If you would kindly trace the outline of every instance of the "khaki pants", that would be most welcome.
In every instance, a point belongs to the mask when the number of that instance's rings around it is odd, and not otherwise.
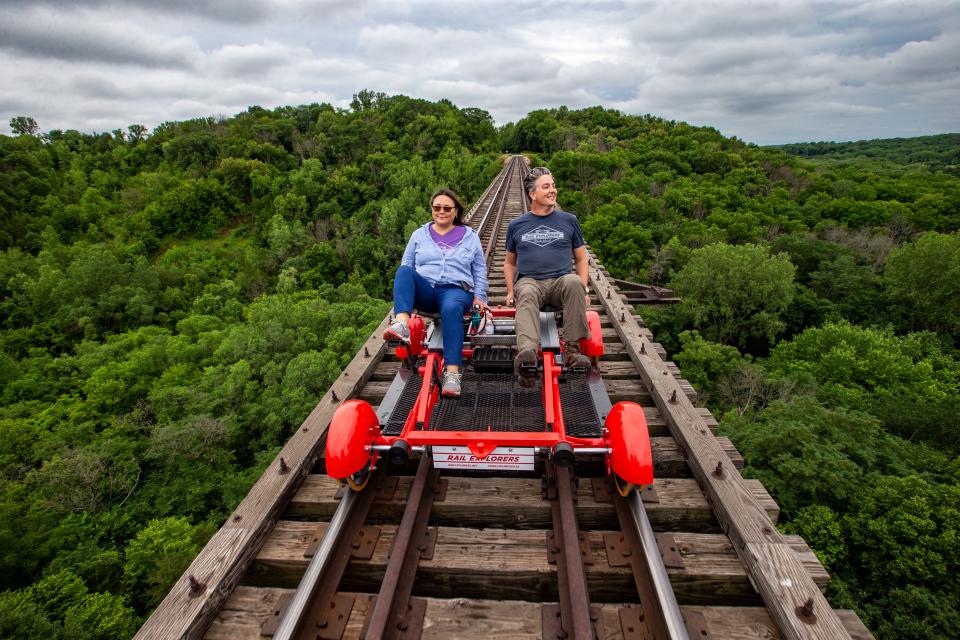
[[[542,306],[546,304],[564,308],[564,320],[561,337],[567,342],[581,340],[589,335],[586,313],[585,287],[577,274],[571,273],[555,279],[537,280],[527,277],[520,278],[515,285],[514,291],[516,302],[516,330],[518,351],[529,349],[537,350],[540,343],[540,330],[539,313]]]

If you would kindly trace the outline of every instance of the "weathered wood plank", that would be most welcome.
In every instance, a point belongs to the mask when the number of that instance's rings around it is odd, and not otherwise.
[[[611,316],[624,315],[624,321],[616,327],[622,342],[643,376],[646,386],[674,436],[686,452],[693,475],[702,485],[728,535],[782,634],[789,639],[847,637],[834,611],[790,552],[782,550],[774,551],[769,545],[784,545],[784,539],[770,521],[762,507],[747,489],[738,471],[726,467],[724,450],[657,353],[648,347],[641,353],[641,347],[649,341],[642,335],[629,307],[622,301],[610,279],[599,270],[595,257],[590,255],[590,281]],[[817,617],[815,621],[802,620],[796,613],[796,607],[812,597]],[[763,558],[776,558],[777,562],[758,562],[748,547],[764,548]]]
[[[414,594],[432,597],[476,597],[489,599],[556,600],[555,568],[547,562],[546,530],[470,529],[439,526],[433,558],[419,563]],[[746,571],[726,535],[679,532],[672,534],[685,566],[667,569],[679,603],[695,604],[756,604],[759,600],[746,575]],[[326,523],[279,521],[245,578],[245,583],[260,586],[292,587],[296,585],[309,562],[302,554],[315,533],[325,529]],[[629,567],[609,567],[601,531],[588,532],[593,562],[585,566],[592,602],[617,602],[636,591]],[[341,583],[341,589],[374,592],[382,578],[396,529],[394,525],[383,525],[371,560],[352,560]],[[825,584],[829,576],[800,537],[787,535],[786,539],[799,564],[819,584]]]
[[[447,477],[448,489],[444,500],[434,502],[431,512],[431,523],[436,525],[470,527],[548,528],[552,526],[551,503],[543,498],[540,479],[489,477]],[[659,502],[647,502],[644,507],[655,530],[682,530],[690,532],[719,532],[719,526],[695,480],[683,478],[658,478],[654,483]],[[300,487],[284,517],[294,517],[330,520],[339,502],[335,495],[340,483],[325,475],[311,473]],[[577,485],[577,515],[579,525],[585,529],[614,529],[618,527],[618,519],[612,503],[595,501],[590,479],[582,478]],[[394,496],[389,500],[377,500],[372,507],[367,522],[396,522],[405,504],[412,476],[401,476]],[[775,522],[780,509],[758,480],[747,480],[748,484]]]
[[[536,602],[428,598],[422,638],[444,640],[541,640],[543,636],[541,625],[541,604]],[[293,592],[287,589],[240,586],[236,589],[206,636],[206,640],[264,640],[260,633],[260,620],[272,613],[275,602],[284,594]],[[766,610],[761,607],[682,606],[682,614],[698,613],[706,620],[712,640],[777,639],[781,638]],[[357,598],[342,640],[359,640],[364,621],[370,609],[368,594],[346,593]],[[615,603],[599,605],[606,639],[620,638],[619,608],[626,605]],[[840,617],[851,636],[857,640],[872,640],[872,636],[853,611],[839,611]]]
[[[292,437],[242,501],[218,533],[214,535],[135,636],[139,639],[172,638],[199,638],[213,619],[222,603],[241,579],[276,520],[318,459],[324,434],[334,412],[341,402],[356,395],[366,382],[386,348],[381,336],[388,323],[389,316],[384,319]],[[196,597],[190,595],[189,578],[191,574],[205,584],[205,590]],[[281,473],[281,457],[289,470]]]
[[[803,637],[818,638],[843,638],[845,633],[844,626],[818,588],[812,588],[810,578],[797,561],[796,556],[781,543],[748,543],[744,555],[748,559],[747,567],[751,575],[759,574],[778,577],[777,581],[765,581],[757,586],[764,601],[772,600],[785,603],[786,606],[773,608],[769,613],[780,629],[792,627],[798,623],[816,627],[815,633],[809,633]],[[804,606],[812,608],[812,616],[803,616],[797,611]]]
[[[619,359],[623,356],[629,357],[629,352],[626,346],[620,340],[605,342],[604,347],[605,352],[604,359]],[[658,343],[654,342],[648,342],[648,349],[652,348],[662,360],[667,360],[667,353],[664,347]]]

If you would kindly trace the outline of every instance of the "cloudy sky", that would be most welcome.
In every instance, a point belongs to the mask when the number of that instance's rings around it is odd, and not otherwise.
[[[254,104],[268,108],[324,101],[344,108],[361,88],[430,99],[448,98],[457,106],[486,108],[498,124],[516,121],[536,108],[602,106],[710,126],[758,145],[810,140],[847,140],[960,132],[960,4],[957,0],[885,1],[696,1],[638,0],[575,2],[544,0],[538,2],[387,0],[0,0],[0,132],[9,133],[9,119],[20,114],[35,117],[41,129],[113,130],[137,123],[151,128],[164,121],[235,114]]]

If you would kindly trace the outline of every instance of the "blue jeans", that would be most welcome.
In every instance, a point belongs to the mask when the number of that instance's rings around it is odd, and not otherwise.
[[[444,359],[446,365],[462,366],[462,346],[464,338],[464,330],[463,317],[471,307],[473,296],[458,285],[444,284],[435,286],[416,272],[414,268],[402,264],[397,270],[394,281],[394,313],[411,313],[414,309],[427,313],[439,313],[441,317]]]

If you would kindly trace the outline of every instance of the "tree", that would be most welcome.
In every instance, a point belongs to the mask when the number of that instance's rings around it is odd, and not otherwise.
[[[135,633],[141,622],[132,610],[125,605],[122,598],[108,593],[92,593],[66,612],[64,626],[67,637],[94,640],[111,640],[130,637]]]
[[[146,610],[158,604],[174,581],[179,577],[202,547],[195,538],[196,531],[184,517],[169,517],[161,519],[153,520],[131,540],[126,549],[125,580],[130,586],[133,593],[138,594],[140,602]]]
[[[957,417],[960,413],[960,363],[943,353],[933,334],[912,334],[899,338],[889,330],[858,327],[843,321],[808,329],[788,342],[782,342],[771,352],[767,367],[775,377],[791,376],[815,381],[818,397],[830,406],[866,411],[881,419],[888,429],[906,438],[918,437],[955,451]]]
[[[671,281],[671,286],[683,300],[676,308],[676,316],[682,321],[699,330],[707,340],[724,344],[734,344],[742,351],[750,351],[751,347],[763,347],[771,343],[785,327],[782,317],[795,295],[794,273],[796,269],[784,255],[769,256],[765,248],[754,245],[733,246],[722,244],[715,244],[694,251],[689,261]]]
[[[841,572],[857,583],[869,600],[865,608],[865,622],[879,637],[906,638],[911,640],[946,639],[960,637],[960,605],[956,596],[960,591],[960,486],[949,486],[927,481],[919,476],[887,477],[857,494],[850,512],[840,520],[849,538],[849,567]]]
[[[683,350],[676,354],[675,359],[681,367],[687,379],[702,393],[704,398],[711,400],[716,397],[717,383],[733,375],[744,361],[736,347],[705,341],[697,331],[684,331],[678,336]]]
[[[650,231],[637,225],[629,220],[629,213],[622,203],[602,205],[582,224],[585,238],[601,259],[614,275],[628,279],[638,280],[645,269],[647,257],[653,247],[652,235]]]
[[[910,329],[927,329],[956,340],[960,339],[960,265],[960,233],[948,234],[930,232],[922,235],[914,241],[893,251],[887,261],[884,279],[891,297],[910,317]]]
[[[793,516],[801,507],[813,504],[826,505],[836,510],[844,509],[851,495],[855,493],[867,474],[902,469],[899,454],[904,446],[883,430],[877,419],[862,412],[826,408],[809,397],[786,402],[776,401],[763,411],[739,416],[724,416],[721,431],[730,436],[744,456],[745,464],[744,475],[760,479],[787,516]]]
[[[133,124],[128,127],[128,139],[133,143],[139,142],[145,138],[148,131],[147,127],[140,124]]]
[[[37,136],[39,132],[39,126],[34,118],[25,116],[15,116],[8,122],[14,134],[19,135]]]

